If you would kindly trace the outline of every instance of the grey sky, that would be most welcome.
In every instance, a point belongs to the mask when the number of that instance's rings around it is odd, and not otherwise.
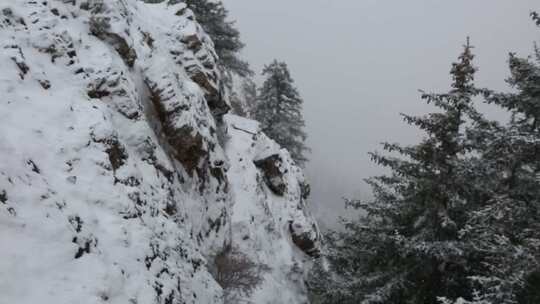
[[[400,121],[399,112],[422,113],[428,109],[419,99],[418,88],[429,91],[446,90],[450,80],[448,73],[451,64],[459,54],[466,37],[470,36],[477,56],[475,64],[480,68],[477,78],[478,85],[501,89],[506,89],[504,80],[508,74],[506,62],[510,50],[526,56],[531,53],[533,40],[540,39],[540,32],[529,19],[528,14],[533,9],[540,10],[539,0],[414,0],[408,1],[359,0],[224,0],[241,33],[247,46],[243,53],[257,71],[265,64],[276,58],[287,62],[305,101],[304,108],[310,147],[314,150],[306,172],[313,186],[312,200],[317,214],[326,221],[331,223],[344,205],[340,197],[367,197],[369,192],[362,179],[381,173],[381,169],[370,162],[366,152],[379,149],[378,142],[385,141],[411,143],[421,138],[418,131]]]

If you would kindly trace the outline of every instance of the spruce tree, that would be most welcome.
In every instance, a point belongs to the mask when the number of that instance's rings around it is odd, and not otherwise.
[[[307,137],[303,129],[305,125],[302,113],[302,107],[303,101],[298,91],[295,86],[286,63],[275,60],[272,63],[264,67],[262,75],[266,77],[262,87],[260,88],[254,115],[255,119],[260,122],[262,131],[267,135],[289,151],[292,157],[299,165],[303,165],[307,160],[305,154],[309,149],[305,146],[305,141]]]
[[[328,257],[334,282],[339,281],[342,287],[324,291],[318,296],[324,299],[323,303],[373,303],[434,304],[441,297],[473,299],[473,295],[467,279],[470,274],[467,263],[469,259],[464,251],[459,232],[466,222],[468,211],[474,206],[468,199],[472,186],[467,179],[470,163],[466,160],[471,148],[466,138],[466,122],[479,116],[472,104],[472,99],[481,92],[473,85],[475,70],[473,63],[472,47],[467,43],[457,63],[453,64],[451,71],[453,82],[449,92],[440,94],[423,94],[421,99],[439,108],[440,112],[419,117],[403,115],[405,122],[418,127],[427,133],[425,137],[418,145],[406,146],[386,143],[382,146],[389,154],[371,153],[372,161],[391,170],[390,175],[368,178],[367,183],[372,187],[374,198],[369,201],[348,201],[349,206],[360,209],[363,214],[358,220],[346,222],[344,232],[337,234],[332,243],[334,247]]]
[[[487,97],[488,102],[497,105],[510,112],[511,116],[510,122],[505,125],[495,122],[484,122],[470,132],[471,141],[476,143],[479,156],[476,167],[477,177],[473,182],[481,187],[482,205],[471,213],[465,228],[461,231],[462,237],[477,259],[477,265],[474,269],[471,283],[477,290],[477,300],[493,304],[540,303],[540,294],[537,290],[540,286],[540,52],[536,49],[536,61],[532,58],[523,59],[511,54],[509,61],[511,75],[507,82],[517,91],[513,93],[490,93]]]
[[[240,59],[238,53],[245,46],[240,39],[240,33],[235,27],[234,22],[228,20],[229,13],[221,1],[209,0],[183,0],[186,4],[194,13],[198,22],[199,22],[205,31],[213,40],[216,52],[219,57],[219,64],[226,69],[227,72],[231,71],[245,77],[253,74],[248,63]]]

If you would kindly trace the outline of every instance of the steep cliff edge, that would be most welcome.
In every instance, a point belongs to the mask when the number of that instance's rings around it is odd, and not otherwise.
[[[258,130],[256,122],[225,114],[230,107],[220,91],[220,79],[213,45],[184,4],[148,3],[132,0],[72,0],[40,1],[22,0],[0,4],[0,93],[0,276],[0,303],[224,303],[307,303],[303,283],[303,267],[318,250],[318,230],[305,205],[308,187],[300,170],[292,162],[288,154]],[[232,253],[239,253],[255,273],[250,289],[227,281],[223,260]]]
[[[252,295],[253,303],[308,303],[303,282],[305,266],[309,264],[312,257],[318,256],[320,247],[320,237],[316,223],[308,213],[305,200],[309,194],[309,188],[300,169],[293,164],[288,152],[280,147],[261,132],[257,122],[228,114],[225,119],[230,137],[225,148],[231,165],[228,174],[229,180],[234,181],[232,188],[235,195],[232,211],[232,246],[241,252],[245,253],[250,260],[270,267],[264,273],[264,278],[269,283],[258,289]],[[274,301],[265,302],[266,298]]]

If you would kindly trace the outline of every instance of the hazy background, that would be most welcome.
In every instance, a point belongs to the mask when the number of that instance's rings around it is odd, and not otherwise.
[[[263,66],[275,58],[286,61],[305,101],[304,110],[309,138],[308,143],[313,150],[306,171],[312,186],[312,202],[314,211],[325,224],[331,226],[343,211],[342,197],[367,198],[371,192],[362,179],[384,172],[369,161],[367,152],[379,149],[378,143],[382,141],[414,143],[421,137],[418,131],[402,122],[398,113],[423,113],[429,108],[419,100],[418,88],[428,91],[447,90],[450,82],[449,68],[459,54],[468,35],[475,48],[478,85],[503,90],[507,88],[504,79],[509,75],[506,62],[510,51],[523,55],[531,54],[533,40],[540,39],[540,29],[536,28],[528,16],[531,10],[540,10],[540,0],[416,0],[412,1],[354,0],[224,0],[247,46],[243,54],[258,74]]]

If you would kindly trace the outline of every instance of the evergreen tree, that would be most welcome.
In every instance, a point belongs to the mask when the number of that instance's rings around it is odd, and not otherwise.
[[[349,201],[348,205],[359,209],[364,213],[359,220],[346,222],[344,232],[337,234],[333,241],[334,248],[328,257],[334,282],[340,282],[341,288],[323,291],[319,296],[324,299],[323,303],[376,303],[431,304],[438,303],[439,297],[472,299],[473,295],[467,280],[470,273],[467,263],[470,259],[463,250],[464,245],[460,240],[459,233],[466,223],[468,211],[473,207],[468,198],[473,186],[467,180],[470,164],[467,157],[472,147],[466,138],[466,121],[477,119],[479,115],[472,105],[472,98],[481,93],[473,84],[475,69],[472,64],[472,48],[468,42],[457,63],[453,64],[451,71],[453,79],[452,87],[448,93],[438,94],[423,94],[422,99],[442,110],[420,117],[403,115],[405,121],[422,129],[427,134],[420,144],[404,147],[397,144],[384,143],[383,148],[391,155],[371,154],[372,159],[378,164],[391,169],[391,175],[370,178],[366,182],[372,187],[374,199],[370,201]],[[402,155],[397,157],[390,154]]]
[[[417,125],[429,134],[420,145],[405,147],[385,143],[384,148],[389,152],[400,154],[401,158],[371,154],[375,161],[391,169],[392,175],[368,179],[376,198],[370,202],[353,201],[348,204],[367,212],[360,220],[347,222],[345,232],[330,235],[329,272],[316,267],[310,286],[317,303],[430,303],[453,304],[525,304],[540,303],[540,50],[535,46],[535,56],[520,58],[511,53],[509,61],[511,75],[507,82],[515,89],[511,94],[476,89],[472,84],[475,69],[472,65],[471,47],[467,44],[459,62],[453,65],[452,72],[454,82],[448,94],[424,94],[423,98],[444,111],[423,117],[404,116],[406,122]],[[487,102],[507,110],[512,116],[507,125],[486,119],[472,107],[472,98],[482,94]],[[531,13],[533,20],[540,26],[539,14]]]
[[[238,53],[244,46],[240,39],[240,33],[235,27],[233,22],[228,20],[229,13],[221,1],[211,0],[183,0],[194,13],[198,21],[209,36],[213,40],[216,52],[219,57],[219,64],[227,70],[234,72],[241,76],[249,76],[253,74],[248,63],[242,60],[238,57]]]
[[[471,139],[478,144],[477,150],[479,156],[476,168],[481,168],[474,183],[482,186],[482,206],[470,214],[466,227],[461,233],[464,241],[468,242],[468,246],[478,259],[478,267],[475,267],[472,282],[478,289],[478,299],[494,304],[511,303],[540,303],[540,295],[538,291],[540,287],[540,52],[536,49],[536,63],[533,58],[523,59],[511,54],[509,62],[511,75],[507,82],[516,89],[516,93],[490,93],[486,100],[511,112],[510,122],[503,126],[495,122],[486,122],[471,131]]]
[[[303,130],[305,125],[302,113],[302,107],[303,101],[297,89],[295,88],[294,83],[287,66],[284,62],[279,62],[275,60],[270,64],[265,66],[262,74],[267,77],[259,91],[258,102],[255,109],[255,119],[259,121],[263,132],[289,151],[292,157],[299,165],[303,165],[307,161],[305,154],[309,149],[305,146],[306,134]]]

